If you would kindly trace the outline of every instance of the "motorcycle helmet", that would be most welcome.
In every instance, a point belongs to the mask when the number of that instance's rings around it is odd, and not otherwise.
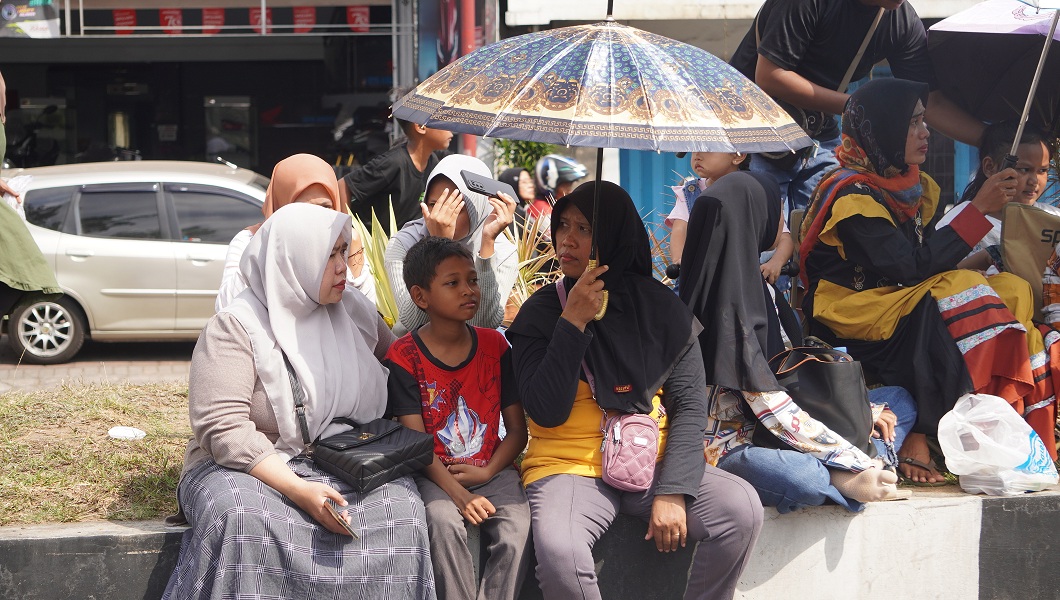
[[[559,154],[549,154],[538,160],[535,169],[535,180],[540,193],[544,196],[555,196],[558,185],[562,183],[569,183],[579,180],[587,175],[586,167],[570,158]]]

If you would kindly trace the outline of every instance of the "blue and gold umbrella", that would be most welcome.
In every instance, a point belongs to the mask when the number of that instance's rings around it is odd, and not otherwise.
[[[812,141],[790,116],[750,80],[706,50],[614,22],[609,1],[607,20],[601,23],[561,28],[512,37],[472,52],[427,79],[393,105],[393,116],[434,128],[480,136],[598,148],[596,179],[601,180],[603,148],[681,152],[779,152],[807,147]],[[595,198],[591,220],[595,225],[600,199]],[[607,306],[607,291],[598,318],[602,318]],[[597,256],[594,227],[591,257]]]
[[[676,152],[691,151],[751,152],[795,150],[812,143],[799,126],[755,84],[720,59],[700,48],[617,23],[610,18],[602,23],[553,29],[510,38],[480,49],[443,68],[395,103],[392,114],[396,117],[435,128],[481,136],[579,146]]]

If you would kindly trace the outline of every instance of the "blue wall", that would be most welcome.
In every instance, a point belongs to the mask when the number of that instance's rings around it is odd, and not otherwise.
[[[692,175],[690,154],[679,160],[674,153],[659,153],[648,151],[619,150],[621,175],[619,184],[629,192],[639,212],[651,229],[651,224],[662,224],[664,218],[674,206],[675,198],[669,186],[679,185],[683,178]]]

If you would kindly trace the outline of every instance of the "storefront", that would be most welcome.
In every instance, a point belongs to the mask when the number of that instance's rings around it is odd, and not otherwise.
[[[267,174],[278,159],[296,152],[309,152],[343,164],[361,159],[390,145],[386,127],[391,88],[415,81],[415,34],[411,3],[394,0],[361,0],[358,6],[338,5],[332,0],[178,2],[179,9],[159,9],[157,3],[144,1],[87,0],[68,8],[57,2],[58,37],[43,39],[0,37],[3,73],[8,87],[8,141],[14,145],[30,130],[37,132],[35,161],[65,163],[138,155],[146,159],[214,160],[220,158]]]

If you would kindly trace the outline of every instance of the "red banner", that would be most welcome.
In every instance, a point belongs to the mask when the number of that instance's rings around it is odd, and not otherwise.
[[[347,22],[351,30],[355,32],[368,32],[370,23],[369,6],[347,6]]]
[[[294,33],[308,33],[312,31],[316,24],[316,8],[312,6],[295,6],[293,9]]]
[[[213,35],[220,32],[225,23],[225,10],[222,8],[202,8],[202,15],[203,33],[209,35]]]
[[[261,21],[261,8],[249,8],[249,19],[250,25],[254,32],[259,34],[262,32]],[[271,34],[273,21],[272,18],[272,8],[266,8],[265,15],[265,32]]]
[[[165,8],[159,10],[159,21],[163,32],[170,35],[178,35],[182,33],[182,10],[178,8]]]
[[[119,35],[125,35],[132,34],[137,24],[137,20],[136,11],[132,9],[114,9],[112,12],[113,23],[116,28],[115,33]]]

